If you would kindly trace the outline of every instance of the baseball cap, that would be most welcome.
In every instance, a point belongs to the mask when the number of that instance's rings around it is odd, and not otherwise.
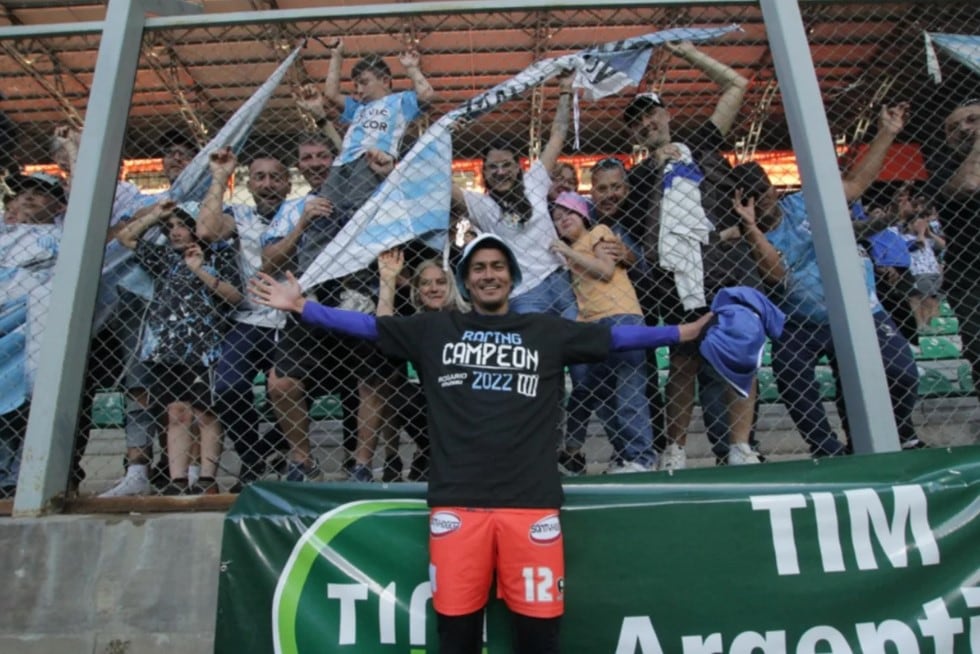
[[[507,259],[513,286],[517,287],[522,281],[522,274],[515,255],[506,242],[499,237],[491,233],[483,233],[468,243],[464,249],[462,256],[456,268],[455,276],[458,290],[463,299],[469,301],[470,297],[464,283],[468,270],[471,257],[477,250],[491,248],[503,251]]]
[[[665,107],[665,106],[659,94],[651,92],[637,94],[631,101],[624,112],[624,123],[630,124],[646,113],[650,109],[656,107]]]
[[[581,216],[587,225],[589,221],[590,209],[588,201],[578,193],[565,191],[559,194],[553,204],[556,206],[560,206],[573,212]]]
[[[67,203],[67,198],[60,179],[52,175],[42,172],[36,172],[29,175],[10,175],[5,178],[5,183],[12,192],[16,195],[28,189],[36,189],[46,193],[51,196],[60,203]]]

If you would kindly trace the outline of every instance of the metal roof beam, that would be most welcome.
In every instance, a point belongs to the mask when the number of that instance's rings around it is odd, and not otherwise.
[[[59,88],[37,70],[31,62],[9,42],[1,41],[0,46],[6,54],[55,100],[73,127],[80,129],[84,121],[79,112]]]
[[[264,24],[332,19],[354,19],[376,17],[388,18],[401,15],[483,13],[488,11],[487,3],[480,0],[465,0],[460,2],[446,2],[442,1],[345,6],[326,6],[313,8],[206,14],[148,18],[145,25],[146,30],[216,26],[248,25],[258,23]],[[11,27],[0,27],[0,39],[22,37],[48,37],[100,33],[103,28],[103,21],[82,22]],[[595,0],[501,0],[493,4],[492,12],[530,11],[595,8]],[[691,0],[615,0],[603,8],[615,8],[663,6],[686,6]],[[746,0],[702,0],[703,5],[744,5]],[[841,3],[841,0],[821,0],[825,2]]]

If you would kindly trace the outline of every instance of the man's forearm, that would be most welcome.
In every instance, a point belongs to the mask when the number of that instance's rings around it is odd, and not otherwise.
[[[283,268],[291,259],[295,250],[299,239],[302,233],[302,229],[299,226],[280,240],[265,246],[262,250],[262,272],[273,274],[281,272]]]
[[[980,139],[943,187],[944,194],[954,198],[960,198],[980,192]]]
[[[711,81],[718,85],[724,90],[736,85],[747,85],[747,80],[731,67],[711,57],[699,50],[695,49],[679,55],[684,59],[707,75]]]
[[[719,61],[696,49],[680,53],[680,56],[706,74],[710,80],[721,88],[722,94],[711,117],[712,121],[722,134],[726,135],[730,130],[742,104],[749,82],[733,68]]]
[[[776,249],[768,240],[763,232],[756,225],[748,226],[743,225],[744,238],[748,242],[760,276],[763,282],[772,285],[780,283],[785,276],[785,272],[780,255]]]
[[[327,99],[338,106],[343,106],[343,97],[340,91],[340,86],[342,62],[342,55],[336,54],[332,54],[329,64],[328,73],[325,82],[325,89],[324,94]]]
[[[895,218],[888,215],[878,218],[874,218],[866,220],[860,220],[852,221],[852,226],[857,240],[861,240],[869,235],[875,234],[889,227],[896,222]]]
[[[407,75],[412,82],[414,91],[420,103],[426,103],[432,100],[435,94],[434,89],[425,77],[418,66],[408,66],[406,70]]]
[[[159,221],[159,214],[152,212],[135,217],[125,224],[117,233],[117,239],[121,245],[129,249],[135,249],[140,237],[153,225]]]
[[[889,148],[897,135],[880,130],[870,144],[866,152],[850,169],[843,177],[842,182],[846,198],[849,203],[859,199],[871,184],[875,181],[883,166]]]
[[[223,240],[232,234],[234,223],[223,213],[223,201],[224,193],[227,183],[227,178],[213,177],[205,196],[201,202],[197,219],[197,233],[200,238],[209,241]]]

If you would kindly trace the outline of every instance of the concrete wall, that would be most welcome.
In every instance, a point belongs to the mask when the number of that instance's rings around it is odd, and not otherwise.
[[[212,653],[223,513],[194,514],[108,516],[56,516],[39,519],[0,519],[0,654],[199,654]]]

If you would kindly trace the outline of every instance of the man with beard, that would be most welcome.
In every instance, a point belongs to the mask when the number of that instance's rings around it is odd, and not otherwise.
[[[726,227],[725,218],[736,224],[728,199],[727,176],[731,168],[720,152],[741,106],[748,81],[733,69],[697,50],[690,42],[664,44],[671,52],[702,71],[723,90],[711,117],[682,142],[672,140],[671,115],[660,96],[654,93],[638,94],[628,106],[623,120],[633,132],[635,143],[648,151],[648,156],[629,173],[629,191],[626,227],[632,239],[641,246],[644,263],[635,282],[648,324],[689,321],[706,312],[716,289],[745,282],[731,277],[731,259],[710,245],[702,250],[710,233]],[[701,365],[696,346],[684,345],[671,348],[669,374],[666,391],[666,429],[668,444],[660,463],[665,470],[686,468],[686,438],[694,407],[696,379]],[[729,426],[750,421],[756,391],[754,386],[750,398],[731,398]],[[743,451],[736,463],[758,462],[757,454]]]
[[[284,266],[288,267],[305,232],[316,220],[329,220],[333,209],[330,201],[315,194],[329,177],[335,153],[327,137],[317,134],[306,134],[301,136],[297,148],[297,168],[310,187],[310,193],[294,201],[294,206],[288,211],[279,212],[274,218],[263,238],[263,271],[277,270]]]
[[[297,168],[310,187],[310,194],[296,200],[295,210],[280,212],[264,235],[262,241],[262,271],[272,272],[291,267],[298,247],[306,232],[314,222],[332,220],[333,206],[329,200],[316,194],[329,177],[336,153],[332,140],[325,134],[304,134],[299,140],[297,154]],[[306,380],[289,376],[273,376],[268,378],[268,391],[282,430],[295,441],[300,441],[309,430],[308,407],[308,390]],[[349,368],[335,365],[333,376],[338,382],[332,389],[339,394],[343,407],[344,450],[353,453],[357,444],[357,415],[359,404],[356,379]],[[321,96],[317,103],[322,108],[323,101]],[[353,465],[352,460],[346,464],[349,469]]]
[[[454,208],[461,216],[465,211],[471,223],[483,233],[494,233],[510,244],[516,253],[523,275],[523,281],[515,287],[510,303],[511,310],[518,313],[540,312],[573,317],[576,312],[576,302],[562,257],[549,250],[549,246],[557,237],[549,210],[548,195],[552,185],[551,177],[562,149],[568,127],[572,92],[572,77],[564,74],[560,79],[558,104],[550,136],[538,160],[533,162],[526,173],[522,173],[516,148],[504,140],[491,143],[484,151],[483,176],[486,189],[485,195],[453,186],[452,199]]]
[[[815,374],[820,356],[827,355],[836,378],[840,380],[823,280],[817,260],[808,211],[801,192],[779,196],[762,167],[757,162],[749,162],[734,168],[733,177],[735,182],[734,205],[742,220],[741,233],[750,247],[761,278],[775,296],[778,306],[787,316],[782,337],[773,343],[772,366],[778,382],[781,399],[814,457],[837,456],[849,450],[837,437],[830,425]],[[926,447],[917,435],[912,416],[917,397],[919,377],[911,348],[877,298],[871,259],[863,248],[859,249],[864,275],[863,281],[871,311],[899,437],[903,450]],[[904,126],[907,104],[881,108],[876,134],[864,154],[841,179],[844,195],[849,204],[859,199],[880,172],[888,149]],[[847,433],[847,416],[842,393],[838,388],[837,401],[843,429]]]
[[[944,125],[945,139],[944,148],[928,161],[931,175],[924,195],[938,207],[944,235],[948,245],[945,260],[945,280],[948,291],[948,299],[958,315],[965,356],[971,363],[974,383],[980,387],[980,315],[976,314],[980,302],[980,259],[977,255],[976,222],[980,216],[980,97],[974,97],[959,103],[947,117]]]
[[[276,429],[263,437],[259,431],[260,417],[254,406],[252,387],[257,372],[274,377],[273,362],[277,330],[284,325],[282,313],[255,304],[246,299],[232,315],[233,326],[225,336],[214,379],[215,407],[226,433],[230,435],[241,462],[239,481],[233,492],[258,478],[263,471],[263,459],[275,448],[282,436]],[[201,205],[197,226],[197,237],[209,242],[222,241],[237,235],[240,248],[239,263],[244,279],[254,276],[262,268],[262,237],[275,217],[287,212],[296,212],[295,202],[285,201],[291,187],[288,168],[276,158],[265,154],[255,157],[249,166],[247,186],[255,206],[244,204],[223,205],[223,194],[238,162],[231,149],[223,148],[210,155],[211,185]]]
[[[378,407],[382,398],[368,386],[359,384],[356,371],[361,370],[363,377],[368,372],[362,362],[365,352],[363,346],[326,348],[321,339],[304,336],[305,329],[292,330],[290,350],[285,352],[283,341],[278,345],[286,369],[268,377],[268,391],[281,431],[294,447],[286,475],[297,482],[317,475],[316,467],[309,452],[309,396],[315,392],[332,392],[340,396],[343,407],[344,450],[349,454],[357,449],[359,424],[368,432],[376,429],[382,417]],[[327,234],[326,243],[344,226],[329,199],[315,194],[329,178],[335,153],[328,138],[317,133],[301,137],[298,147],[297,167],[310,186],[312,193],[289,203],[289,209],[280,211],[262,236],[262,271],[273,273],[297,267],[301,248],[308,260],[317,248],[316,242]],[[380,177],[390,172],[395,160],[374,148],[365,153],[368,166]],[[321,285],[325,296],[332,294],[338,299],[343,292],[343,285],[337,281]],[[375,410],[365,410],[359,423],[358,415],[361,408],[359,388]],[[352,456],[343,463],[348,473],[353,473],[355,463]]]
[[[316,134],[302,136],[298,144],[296,167],[310,187],[314,191],[322,186],[329,176],[335,155],[335,149],[324,136]]]

